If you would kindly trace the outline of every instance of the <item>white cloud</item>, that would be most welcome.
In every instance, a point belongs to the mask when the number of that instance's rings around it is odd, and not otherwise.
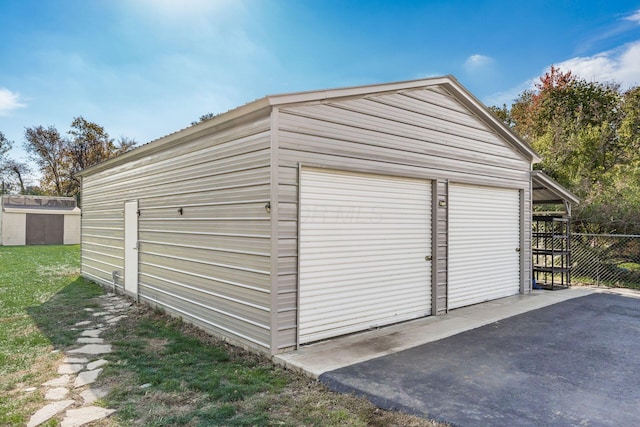
[[[570,71],[577,76],[588,81],[604,82],[618,82],[623,90],[640,85],[640,40],[612,50],[602,52],[592,56],[572,58],[553,65],[564,72]],[[533,89],[539,81],[538,77],[534,77],[508,90],[493,94],[485,98],[484,102],[488,105],[510,105],[516,97],[526,89]],[[541,72],[541,76],[550,70],[550,66]]]
[[[606,82],[610,82],[614,81],[620,83],[623,90],[640,84],[640,41],[625,45],[618,49],[604,52],[588,57],[580,57],[572,58],[557,64],[556,66],[565,72],[570,70],[574,74],[589,81]]]
[[[0,115],[6,115],[11,111],[16,109],[25,107],[27,105],[20,101],[20,93],[15,93],[5,88],[0,88]]]
[[[475,69],[484,67],[493,63],[493,59],[491,57],[479,54],[475,54],[468,57],[464,64],[467,69]]]
[[[626,20],[634,22],[640,24],[640,9],[633,14],[624,18],[624,20]]]

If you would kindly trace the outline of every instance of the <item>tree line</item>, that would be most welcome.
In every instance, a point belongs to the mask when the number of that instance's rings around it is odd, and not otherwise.
[[[117,141],[110,137],[103,127],[80,116],[73,119],[69,131],[65,134],[60,133],[54,126],[35,126],[26,128],[24,134],[24,146],[40,175],[39,185],[33,186],[25,185],[26,177],[33,172],[28,164],[10,158],[7,154],[14,144],[0,131],[0,177],[3,184],[2,192],[9,193],[78,197],[80,190],[80,180],[76,173],[86,168],[131,150],[137,143],[133,140],[122,136]]]
[[[491,107],[492,111],[543,157],[542,162],[533,166],[544,171],[580,198],[581,202],[573,208],[572,219],[574,230],[579,232],[640,234],[640,87],[633,87],[624,91],[620,91],[620,84],[613,82],[602,83],[586,80],[552,66],[550,71],[541,77],[533,89],[523,91],[515,100],[511,106]]]
[[[543,170],[579,197],[582,202],[573,208],[573,230],[583,232],[640,234],[640,86],[621,91],[619,83],[589,81],[552,66],[550,71],[541,76],[533,89],[523,91],[510,106],[489,107],[497,116],[543,157],[543,161],[533,167]],[[126,152],[135,147],[136,142],[127,138],[112,139],[103,127],[80,116],[73,119],[69,130],[64,136],[54,127],[35,126],[24,130],[25,148],[41,174],[39,186],[27,187],[23,178],[31,172],[26,164],[10,159],[7,154],[13,143],[0,132],[0,176],[5,183],[5,189],[14,193],[77,196],[80,190],[80,182],[76,174],[85,168]],[[192,125],[216,117],[209,112]]]

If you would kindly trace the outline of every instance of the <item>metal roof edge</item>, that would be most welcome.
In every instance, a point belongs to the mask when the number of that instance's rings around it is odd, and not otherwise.
[[[389,92],[433,86],[446,83],[450,78],[450,76],[443,76],[396,82],[364,85],[330,89],[306,91],[272,95],[267,96],[272,106],[278,106],[290,104],[310,102],[374,94],[379,93]]]
[[[81,209],[76,207],[72,209],[61,209],[42,207],[33,207],[31,208],[27,207],[23,207],[3,206],[2,210],[7,213],[34,213],[51,215],[52,214],[60,214],[77,216],[81,215]]]
[[[538,183],[564,200],[568,201],[574,204],[581,203],[578,197],[542,171],[540,170],[535,170],[531,172],[532,181],[538,181]]]
[[[388,83],[364,85],[332,89],[318,90],[271,95],[264,97],[222,113],[210,119],[183,129],[149,142],[121,155],[85,169],[76,175],[80,177],[92,174],[160,150],[166,146],[179,141],[187,141],[207,132],[214,128],[257,112],[264,109],[291,104],[313,102],[320,102],[326,100],[360,96],[437,86],[443,86],[455,97],[478,115],[499,134],[513,145],[516,149],[530,158],[531,162],[538,162],[542,159],[530,146],[523,141],[510,129],[489,111],[487,107],[471,93],[452,75]]]
[[[181,140],[188,141],[202,134],[206,134],[209,130],[235,120],[240,119],[251,114],[270,107],[270,103],[268,97],[264,97],[259,99],[235,108],[212,118],[151,141],[123,154],[100,163],[85,169],[75,175],[81,177],[93,174],[119,164],[142,157],[148,154],[161,150],[166,146]]]

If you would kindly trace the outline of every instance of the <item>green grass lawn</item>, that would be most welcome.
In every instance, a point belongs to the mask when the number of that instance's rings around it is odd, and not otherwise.
[[[105,357],[110,361],[96,384],[112,391],[97,404],[118,410],[113,416],[95,425],[102,426],[209,426],[213,425],[248,426],[440,426],[434,422],[398,413],[379,410],[363,399],[330,392],[317,382],[279,367],[266,358],[228,345],[179,320],[147,307],[134,307],[126,318],[105,333],[104,337],[113,344],[114,352]],[[90,314],[83,309],[99,307],[95,297],[105,293],[101,287],[79,277],[79,246],[0,247],[0,425],[16,426],[25,424],[33,413],[45,404],[43,390],[27,391],[57,376],[56,372],[65,351],[72,348],[81,331],[70,329],[75,323],[88,319]],[[46,425],[57,425],[59,421],[53,418]]]
[[[39,408],[43,401],[42,393],[25,393],[24,389],[37,386],[56,376],[56,368],[62,355],[54,349],[62,350],[74,343],[75,337],[67,328],[86,315],[85,311],[78,314],[76,307],[85,305],[91,298],[103,292],[100,288],[79,278],[79,246],[40,246],[0,247],[0,425],[24,425],[32,412]]]

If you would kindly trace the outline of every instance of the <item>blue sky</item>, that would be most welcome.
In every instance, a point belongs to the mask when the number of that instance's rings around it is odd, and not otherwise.
[[[553,64],[593,81],[617,80],[625,87],[640,85],[640,1],[493,1],[201,0],[0,0],[0,130],[16,144],[11,156],[25,161],[26,156],[22,148],[24,127],[53,125],[65,133],[74,117],[79,115],[104,126],[112,137],[127,136],[142,144],[185,127],[207,112],[219,113],[269,94],[408,80],[451,73],[488,106],[508,103]]]

